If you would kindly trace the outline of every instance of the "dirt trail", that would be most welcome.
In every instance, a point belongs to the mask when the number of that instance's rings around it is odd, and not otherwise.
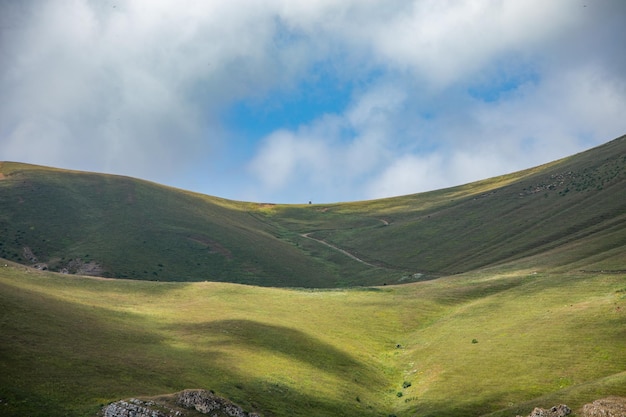
[[[301,234],[302,237],[313,240],[326,246],[352,259],[363,264],[367,265],[371,267],[378,268],[378,266],[372,264],[367,262],[348,252],[329,243],[323,240],[314,238],[309,236],[312,232],[309,233]]]

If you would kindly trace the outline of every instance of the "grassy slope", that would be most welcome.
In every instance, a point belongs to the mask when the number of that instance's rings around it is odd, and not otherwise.
[[[65,171],[13,163],[0,164],[0,206],[0,256],[24,262],[23,247],[28,247],[54,270],[58,270],[72,259],[93,260],[104,266],[106,275],[125,278],[179,281],[202,280],[237,282],[264,286],[311,287],[331,287],[405,282],[412,277],[434,277],[468,271],[550,252],[549,265],[576,265],[596,269],[615,269],[620,265],[626,240],[626,136],[591,150],[541,167],[449,189],[383,200],[327,205],[267,205],[229,201],[178,190],[128,178]],[[348,251],[377,268],[359,262],[301,235],[305,234]]]
[[[602,254],[605,258],[595,260],[595,269],[614,269],[624,264],[622,255],[626,242],[626,136],[592,150],[537,168],[462,186],[433,192],[368,202],[331,205],[307,213],[290,207],[278,208],[274,216],[275,221],[293,230],[316,230],[312,235],[358,255],[370,263],[434,276],[452,274],[550,252],[559,256],[544,260],[544,264],[569,266],[576,261],[581,267],[592,260],[580,260]]]
[[[626,140],[622,138],[596,149],[543,167],[464,186],[394,199],[324,206],[268,206],[224,201],[125,178],[54,170],[8,163],[0,165],[0,224],[2,256],[16,260],[25,245],[59,265],[71,258],[95,258],[116,275],[177,280],[232,280],[267,285],[331,286],[395,281],[415,271],[434,276],[466,271],[462,274],[401,286],[340,290],[292,290],[203,282],[152,282],[87,278],[34,271],[8,262],[0,271],[0,415],[93,415],[102,403],[130,396],[155,395],[193,387],[214,389],[248,408],[256,408],[267,416],[336,415],[502,416],[526,413],[533,407],[564,402],[574,408],[606,394],[626,395],[626,278],[624,172]],[[300,234],[309,233],[384,268],[369,267]]]
[[[186,192],[124,177],[72,172],[5,162],[0,167],[5,177],[0,183],[0,256],[26,264],[23,247],[29,247],[41,263],[45,262],[52,271],[67,267],[70,260],[94,261],[104,267],[104,275],[120,278],[179,281],[202,280],[241,282],[260,285],[297,286],[327,286],[335,283],[325,277],[334,276],[333,267],[317,260],[291,243],[269,233],[268,226],[249,214],[259,205],[233,202]]]
[[[260,410],[265,416],[360,416],[365,415],[476,416],[505,409],[500,415],[528,412],[534,406],[564,402],[575,408],[594,398],[610,394],[626,395],[626,279],[619,274],[539,272],[530,270],[488,271],[399,286],[356,290],[291,290],[220,283],[165,283],[76,277],[29,270],[11,264],[0,269],[0,333],[0,415],[62,416],[93,415],[102,403],[132,396],[151,396],[188,388],[211,388],[248,408]]]

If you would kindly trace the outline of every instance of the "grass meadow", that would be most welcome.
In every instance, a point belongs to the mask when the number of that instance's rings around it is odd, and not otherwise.
[[[331,204],[287,205],[227,201],[125,177],[78,172],[0,161],[0,416],[95,416],[104,404],[124,398],[161,396],[192,387],[212,390],[265,417],[330,416],[506,417],[527,414],[536,406],[549,407],[563,402],[575,410],[600,397],[626,394],[626,137],[622,137],[595,149],[536,168],[457,187],[383,200]],[[78,264],[96,264],[105,278],[58,274]]]
[[[476,416],[480,415],[509,416],[529,411],[534,407],[566,403],[573,409],[600,396],[626,394],[626,278],[619,274],[551,272],[502,268],[400,286],[326,290],[266,288],[214,282],[170,283],[91,278],[39,272],[9,263],[0,269],[0,335],[0,415],[61,416],[94,416],[103,404],[122,398],[160,395],[188,388],[212,389],[251,410],[257,410],[266,416]]]

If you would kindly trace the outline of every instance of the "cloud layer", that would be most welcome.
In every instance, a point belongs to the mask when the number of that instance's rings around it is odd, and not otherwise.
[[[467,182],[535,165],[590,147],[626,133],[626,57],[618,40],[625,38],[626,5],[620,0],[556,1],[330,1],[295,2],[286,0],[213,2],[48,0],[0,3],[0,159],[130,175],[235,199],[289,202],[354,200],[412,193]]]

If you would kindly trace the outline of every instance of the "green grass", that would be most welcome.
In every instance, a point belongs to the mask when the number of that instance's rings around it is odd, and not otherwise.
[[[238,202],[205,196],[124,177],[74,172],[7,162],[0,164],[0,256],[24,264],[34,263],[25,258],[25,246],[54,272],[67,267],[71,260],[92,261],[102,266],[104,276],[157,281],[223,281],[265,286],[323,288],[377,285],[410,281],[414,275],[425,279],[464,272],[542,255],[542,265],[602,269],[614,269],[622,263],[621,250],[626,244],[626,136],[596,148],[540,167],[448,189],[380,200],[322,205],[278,205]],[[346,251],[375,267],[360,263],[329,247],[301,235],[305,234]],[[545,259],[546,253],[559,254],[555,258]]]
[[[0,416],[94,416],[105,403],[123,398],[162,395],[188,388],[211,389],[250,410],[257,410],[266,416],[511,416],[563,402],[576,410],[586,402],[608,395],[626,395],[626,136],[591,150],[541,167],[449,189],[382,200],[323,205],[277,205],[227,201],[124,177],[67,171],[8,162],[0,163],[0,256],[0,308]],[[108,279],[44,272],[22,266],[46,264],[51,272],[72,267],[78,259],[100,265]]]
[[[487,271],[401,286],[342,290],[295,290],[244,286],[221,283],[162,283],[63,276],[11,266],[0,269],[1,332],[0,379],[0,415],[94,415],[102,404],[121,398],[158,395],[187,388],[212,389],[249,409],[276,416],[343,415],[477,416],[503,409],[529,410],[540,403],[568,400],[571,407],[580,407],[585,399],[598,395],[626,394],[626,350],[626,279],[618,274]]]
[[[23,254],[23,247],[29,247],[41,263],[46,263],[51,270],[59,271],[73,259],[98,262],[104,269],[103,276],[150,280],[180,281],[201,280],[242,282],[261,285],[317,286],[318,276],[333,275],[328,267],[292,245],[267,232],[268,226],[251,217],[248,209],[257,205],[232,202],[182,191],[128,178],[53,170],[19,164],[4,163],[1,168],[7,176],[0,183],[0,256],[29,265]]]

